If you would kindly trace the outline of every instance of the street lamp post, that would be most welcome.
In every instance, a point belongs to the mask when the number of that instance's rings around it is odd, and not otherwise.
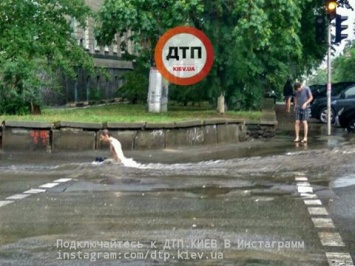
[[[329,22],[328,29],[328,44],[327,63],[327,129],[328,135],[331,135],[331,91],[332,87],[331,80],[331,25]]]
[[[335,0],[328,0],[326,3],[326,10],[328,17],[328,44],[327,65],[327,121],[328,135],[331,135],[331,92],[332,88],[331,81],[331,50],[332,40],[331,31],[332,27],[331,22],[336,16],[337,1]]]

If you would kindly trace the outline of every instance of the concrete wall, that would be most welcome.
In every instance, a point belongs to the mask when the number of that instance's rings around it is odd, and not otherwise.
[[[51,141],[50,143],[51,135],[51,130],[52,126],[50,123],[32,122],[26,122],[24,127],[24,123],[15,121],[10,121],[5,123],[4,122],[5,127],[3,127],[1,137],[1,144],[2,149],[6,150],[10,150],[43,151],[50,151],[51,147]]]
[[[274,137],[276,129],[277,122],[252,123],[238,120],[216,119],[210,120],[201,120],[171,123],[80,123],[66,122],[48,123],[5,121],[0,131],[0,142],[2,150],[12,150],[35,151],[49,152],[54,151],[77,151],[103,149],[108,147],[99,142],[99,137],[100,131],[104,128],[109,129],[113,136],[120,140],[124,150],[155,149],[161,149],[182,146],[205,145],[223,143],[235,143],[248,140],[252,138],[269,138]]]

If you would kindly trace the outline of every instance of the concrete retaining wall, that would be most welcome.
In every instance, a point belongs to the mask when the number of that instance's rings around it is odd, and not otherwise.
[[[2,149],[7,150],[18,150],[41,151],[51,151],[51,130],[52,126],[50,123],[34,122],[26,122],[26,123],[14,121],[9,121],[4,123],[5,127],[3,126],[2,130],[1,139]]]
[[[30,122],[4,121],[0,131],[0,145],[3,150],[12,150],[35,151],[49,152],[54,151],[77,151],[103,149],[107,149],[107,146],[99,142],[99,134],[101,130],[105,128],[109,129],[113,136],[120,140],[122,144],[123,150],[144,149],[159,149],[170,148],[180,146],[203,145],[223,143],[235,143],[248,140],[252,138],[270,138],[275,136],[277,122],[269,122],[255,123],[238,120],[224,119],[213,119],[209,120],[201,120],[170,123],[85,123],[63,122],[52,123]]]

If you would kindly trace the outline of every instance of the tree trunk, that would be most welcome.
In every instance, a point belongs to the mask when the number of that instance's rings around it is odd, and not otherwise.
[[[41,114],[41,110],[39,105],[35,104],[34,105],[31,101],[30,106],[30,114],[36,115],[40,115]]]

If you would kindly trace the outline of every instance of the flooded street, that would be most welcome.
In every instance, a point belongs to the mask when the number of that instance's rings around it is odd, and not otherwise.
[[[92,164],[96,156],[109,156],[108,151],[79,153],[25,154],[5,152],[0,153],[0,265],[328,265],[332,262],[344,261],[350,266],[355,257],[355,181],[355,140],[345,134],[341,133],[333,136],[313,136],[307,145],[295,145],[289,135],[282,134],[271,140],[257,140],[238,144],[150,151],[127,151],[126,156],[131,158],[137,163],[126,166],[110,163],[99,165]],[[330,239],[334,242],[342,245],[328,246],[323,235],[336,232]]]

